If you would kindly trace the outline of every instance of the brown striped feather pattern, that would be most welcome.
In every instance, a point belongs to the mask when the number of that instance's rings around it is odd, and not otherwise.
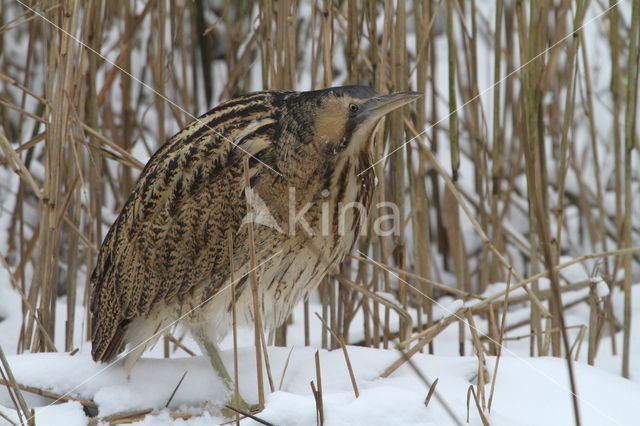
[[[124,365],[129,369],[157,334],[178,320],[194,332],[205,332],[215,339],[223,337],[230,328],[231,276],[235,277],[238,317],[241,322],[251,324],[253,315],[248,273],[250,269],[248,226],[253,226],[255,243],[258,284],[265,327],[274,328],[284,321],[295,304],[341,261],[353,245],[364,219],[358,209],[347,209],[343,217],[344,232],[338,232],[340,205],[356,202],[369,209],[375,177],[371,168],[371,135],[379,119],[357,116],[353,105],[365,107],[367,101],[377,96],[372,90],[357,85],[310,92],[265,91],[253,93],[225,102],[197,119],[167,141],[149,160],[120,214],[104,240],[91,278],[92,354],[96,361],[110,361],[129,344],[133,349]],[[243,160],[248,157],[251,192],[259,197],[277,227],[258,222],[246,223],[247,203]],[[298,222],[290,226],[290,218],[306,208],[303,216],[311,232]],[[233,243],[233,259],[227,251],[229,237]],[[329,224],[328,233],[322,224]]]

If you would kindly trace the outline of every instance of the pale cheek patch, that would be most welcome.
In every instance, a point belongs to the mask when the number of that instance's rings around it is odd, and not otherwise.
[[[322,135],[322,140],[318,140],[318,141],[323,149],[326,144],[339,144],[345,134],[347,118],[342,104],[336,101],[337,102],[331,102],[327,105],[319,110],[317,116],[315,125],[316,127],[316,135]]]

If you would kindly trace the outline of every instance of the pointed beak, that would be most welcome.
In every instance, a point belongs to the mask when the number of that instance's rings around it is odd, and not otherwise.
[[[373,97],[366,102],[363,112],[366,116],[365,120],[370,121],[379,119],[390,112],[399,108],[415,100],[423,95],[423,93],[417,92],[400,92],[387,95]]]

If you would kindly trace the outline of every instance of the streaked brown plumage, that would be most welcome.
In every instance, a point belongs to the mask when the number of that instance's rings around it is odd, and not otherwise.
[[[251,323],[253,316],[248,272],[251,264],[249,256],[246,194],[243,158],[248,156],[251,193],[259,196],[278,226],[266,226],[254,220],[257,275],[265,327],[274,328],[286,318],[297,301],[318,283],[331,268],[342,260],[355,241],[361,219],[358,209],[346,210],[343,234],[338,229],[340,203],[358,202],[368,208],[375,182],[371,162],[371,136],[377,123],[384,114],[415,99],[419,94],[403,93],[382,97],[366,87],[349,86],[309,92],[268,91],[253,93],[225,102],[199,118],[174,136],[154,154],[144,169],[121,213],[104,240],[92,278],[92,354],[95,361],[109,362],[129,344],[134,348],[124,365],[129,370],[156,334],[180,318],[200,342],[219,340],[230,328],[231,295],[229,289],[232,262],[236,286],[238,317],[240,322]],[[295,211],[297,215],[310,203],[303,216],[315,235],[311,235],[299,224],[290,228],[290,190],[295,190]],[[230,235],[233,242],[233,258],[230,262],[227,248]]]

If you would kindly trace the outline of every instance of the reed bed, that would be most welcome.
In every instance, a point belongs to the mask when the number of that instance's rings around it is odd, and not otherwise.
[[[424,100],[389,116],[376,138],[376,203],[393,202],[402,218],[398,233],[374,234],[373,224],[384,219],[388,210],[372,208],[368,231],[339,270],[325,279],[314,298],[321,301],[322,347],[346,350],[345,343],[403,350],[403,356],[382,375],[388,375],[418,352],[438,353],[441,333],[448,326],[458,327],[458,354],[478,356],[478,382],[491,382],[496,372],[484,373],[485,356],[500,356],[506,333],[528,341],[530,355],[565,357],[568,362],[582,344],[587,345],[588,361],[592,365],[605,335],[623,332],[621,375],[629,377],[632,284],[640,282],[640,175],[638,168],[637,106],[640,5],[636,2],[570,0],[525,2],[497,0],[489,9],[484,2],[419,0],[407,1],[201,1],[0,0],[0,251],[12,285],[22,298],[23,321],[18,346],[5,352],[73,351],[89,334],[86,317],[90,276],[101,241],[127,197],[145,161],[172,133],[219,102],[255,89],[307,90],[346,84],[369,85],[381,93],[408,90],[425,92]],[[590,320],[579,326],[565,322],[566,295],[590,288],[588,296],[569,303],[586,305]],[[259,355],[265,343],[287,345],[287,324],[271,336],[255,334]],[[464,300],[467,304],[442,316],[436,306],[446,296]],[[492,402],[481,386],[469,393],[481,414]],[[317,380],[312,384],[320,420],[323,416],[321,369],[317,360]],[[568,267],[579,265],[592,280],[574,283],[564,272]],[[309,345],[313,313],[305,302],[305,343]],[[609,294],[623,293],[624,312],[614,312]],[[529,309],[527,319],[513,324],[507,316],[516,309]],[[167,336],[166,356],[181,348],[176,337]],[[56,310],[64,308],[64,327],[56,327]],[[349,337],[353,327],[364,330],[360,342]],[[494,283],[504,283],[500,293],[484,293]],[[521,287],[527,294],[509,295]]]

